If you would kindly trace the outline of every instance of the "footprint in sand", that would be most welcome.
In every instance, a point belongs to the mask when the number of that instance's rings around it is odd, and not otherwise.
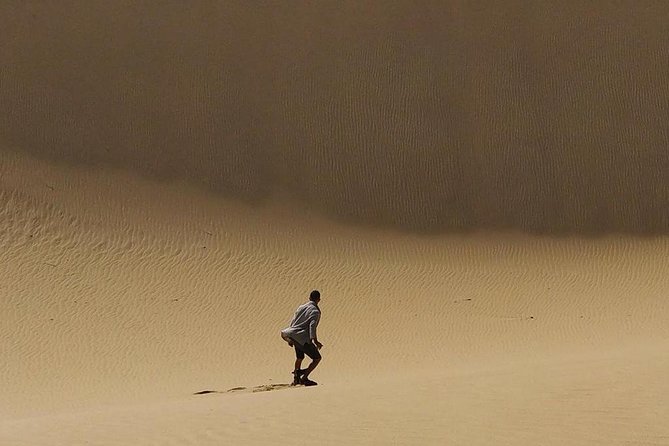
[[[192,395],[202,395],[218,393],[253,393],[270,391],[284,389],[288,388],[292,388],[303,387],[301,386],[294,386],[290,384],[286,383],[286,384],[281,383],[279,384],[270,384],[255,386],[251,388],[243,387],[244,386],[230,388],[226,391],[208,390],[204,390],[196,392]]]

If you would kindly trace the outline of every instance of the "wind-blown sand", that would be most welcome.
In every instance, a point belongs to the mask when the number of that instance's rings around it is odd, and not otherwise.
[[[262,6],[232,2],[168,3],[163,9],[126,2],[46,5],[5,2],[0,7],[0,241],[0,445],[283,445],[305,440],[313,444],[594,445],[669,445],[669,237],[669,141],[666,81],[667,5],[618,2],[602,7],[509,4],[477,8],[456,2],[382,3],[344,1],[330,7],[323,3]],[[293,353],[278,335],[313,287],[321,290],[323,362],[313,374],[317,388],[290,387]]]

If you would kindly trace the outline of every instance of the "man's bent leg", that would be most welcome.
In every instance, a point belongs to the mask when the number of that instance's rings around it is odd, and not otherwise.
[[[313,343],[306,343],[301,349],[313,360],[309,366],[305,371],[301,379],[302,382],[306,384],[310,381],[308,378],[311,372],[317,367],[320,362],[322,358],[320,353],[316,347]]]
[[[322,359],[320,358],[313,360],[302,376],[302,379],[308,379],[309,374],[315,369]]]

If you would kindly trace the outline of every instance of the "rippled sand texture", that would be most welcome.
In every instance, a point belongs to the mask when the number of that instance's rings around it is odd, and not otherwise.
[[[2,160],[0,199],[0,295],[2,366],[0,417],[0,444],[16,445],[235,444],[288,444],[304,429],[304,419],[289,415],[294,407],[307,414],[315,428],[303,434],[317,444],[668,444],[668,334],[669,244],[665,238],[531,238],[511,235],[421,236],[338,225],[295,205],[278,201],[258,208],[216,197],[181,183],[157,183],[116,171],[60,166],[4,152]],[[326,359],[314,375],[321,384],[316,388],[288,389],[293,354],[277,334],[315,285],[323,291],[321,335]]]
[[[669,445],[669,238],[668,91],[669,3],[661,2],[385,2],[345,1],[335,2],[0,2],[0,341],[0,446],[130,445],[285,445],[301,441],[329,445]],[[324,361],[314,374],[317,388],[290,387],[293,353],[277,335],[313,287],[322,290]]]
[[[343,220],[418,230],[493,227],[549,232],[561,231],[658,233],[669,230],[669,100],[666,80],[669,75],[669,5],[665,2],[461,2],[457,1],[375,2],[357,0],[334,2],[166,2],[159,5],[126,1],[38,3],[7,1],[0,6],[0,101],[9,113],[0,114],[0,133],[16,149],[42,157],[101,166],[128,167],[159,178],[187,178],[220,192],[255,202],[282,188],[298,200]]]

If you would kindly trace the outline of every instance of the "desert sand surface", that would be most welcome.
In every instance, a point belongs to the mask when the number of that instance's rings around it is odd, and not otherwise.
[[[284,445],[302,442],[327,445],[669,445],[669,110],[668,91],[669,6],[662,2],[408,2],[164,2],[7,2],[0,10],[0,445]],[[317,387],[290,387],[294,355],[278,335],[313,288],[321,290],[323,361],[313,374]]]

